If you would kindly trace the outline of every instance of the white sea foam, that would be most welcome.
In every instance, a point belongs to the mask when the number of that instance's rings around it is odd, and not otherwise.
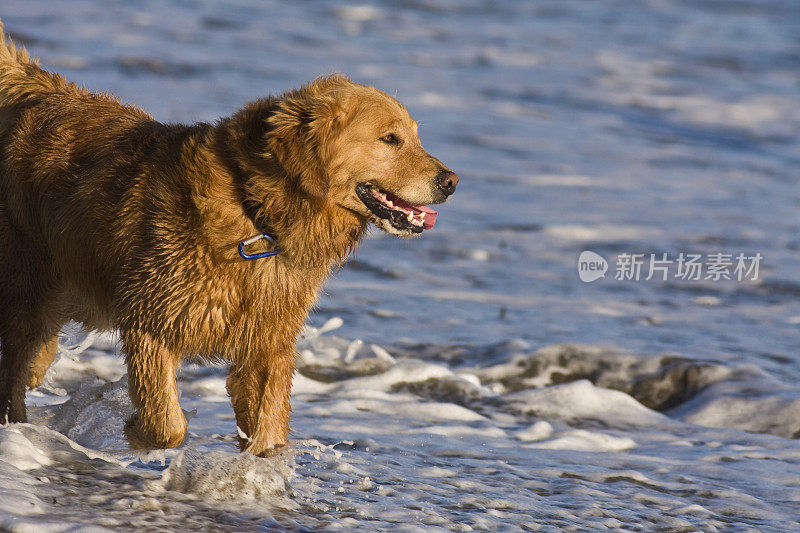
[[[650,228],[643,226],[615,226],[604,224],[593,226],[569,225],[555,225],[544,228],[544,232],[557,238],[570,241],[582,241],[586,242],[591,241],[597,242],[610,241],[621,241],[642,240],[656,237],[662,232],[657,228]]]
[[[661,493],[679,485],[676,467],[694,461],[736,461],[747,464],[770,457],[783,462],[800,456],[800,447],[774,454],[775,441],[728,430],[704,430],[648,409],[624,392],[598,386],[584,379],[556,385],[547,382],[566,370],[593,373],[601,382],[637,379],[638,372],[658,373],[659,360],[616,353],[611,348],[567,345],[548,347],[532,354],[511,354],[487,368],[454,370],[445,365],[392,356],[393,363],[379,358],[331,358],[332,349],[350,342],[322,334],[313,339],[323,355],[310,366],[302,364],[295,380],[292,446],[267,459],[237,453],[233,418],[229,403],[223,400],[225,369],[190,365],[179,375],[183,407],[199,411],[190,421],[188,441],[179,449],[163,454],[138,455],[125,450],[120,428],[130,412],[123,379],[110,383],[87,376],[94,363],[107,370],[110,355],[92,348],[79,361],[63,356],[56,365],[73,369],[53,378],[56,386],[66,389],[70,399],[60,404],[42,403],[38,425],[13,425],[0,430],[0,476],[11,476],[15,507],[0,505],[0,519],[42,524],[45,516],[65,516],[64,531],[81,523],[69,510],[49,505],[44,493],[81,489],[60,474],[67,465],[85,464],[114,476],[132,476],[137,513],[143,517],[170,500],[174,506],[224,507],[238,519],[267,524],[322,524],[334,519],[344,527],[341,514],[352,508],[361,519],[375,512],[385,528],[411,518],[432,526],[446,526],[451,518],[437,505],[480,505],[488,512],[476,525],[494,528],[508,520],[519,521],[539,504],[522,493],[489,490],[490,477],[501,474],[510,486],[548,489],[573,478],[572,496],[576,502],[598,497],[613,507],[628,498],[625,483],[635,483],[643,493],[635,508],[642,510],[656,500],[667,510],[664,516],[650,513],[648,519],[667,528],[679,523],[716,525],[726,505],[733,505],[741,513],[765,513],[763,501],[743,493],[745,477],[727,475],[731,488],[715,492],[715,502],[672,496],[668,503]],[[712,386],[686,404],[692,413],[725,410],[717,404],[731,391]],[[382,514],[399,495],[416,500],[424,493],[428,504]],[[748,374],[746,370],[708,374],[718,384],[743,382]],[[555,456],[537,454],[590,454],[579,460],[595,470],[575,470]],[[320,360],[328,360],[328,371],[342,375],[328,384],[306,376],[321,372]],[[572,523],[594,524],[590,514],[571,512]],[[536,464],[544,458],[551,467],[531,471],[513,465]],[[563,515],[546,505],[537,511],[553,520]],[[168,467],[157,475],[137,461]],[[694,469],[691,484],[701,483],[705,472]],[[96,498],[114,516],[108,495]],[[587,493],[579,488],[583,482],[598,485]],[[703,443],[685,441],[684,434],[692,434]],[[506,384],[497,392],[489,386],[494,382]],[[782,415],[773,418],[773,423],[789,423]],[[624,515],[604,518],[628,523]],[[364,366],[372,359],[387,367]],[[194,518],[201,523],[207,519],[204,511]],[[59,477],[56,485],[41,480]],[[13,510],[23,505],[27,514]],[[523,382],[527,388],[512,392]],[[800,500],[800,493],[785,495]],[[476,497],[479,492],[496,496]]]
[[[522,391],[505,395],[503,399],[505,405],[524,414],[533,414],[537,416],[554,417],[570,421],[599,420],[604,424],[620,427],[631,425],[656,425],[666,423],[666,417],[648,409],[623,392],[597,387],[587,380],[580,380],[569,383],[538,389]]]
[[[290,456],[282,455],[267,459],[259,458],[248,453],[210,452],[201,452],[191,449],[186,449],[173,457],[168,468],[164,471],[160,484],[164,489],[194,495],[207,500],[232,502],[244,505],[259,504],[277,508],[291,509],[298,506],[287,497],[289,489],[289,480],[293,472]]]

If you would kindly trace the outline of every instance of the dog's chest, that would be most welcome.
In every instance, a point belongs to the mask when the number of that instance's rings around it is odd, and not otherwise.
[[[318,289],[326,273],[318,269],[306,270],[287,268],[279,264],[255,264],[247,263],[223,269],[215,269],[214,274],[192,280],[193,289],[184,301],[179,312],[180,329],[192,333],[189,337],[201,342],[206,348],[201,351],[215,352],[217,347],[227,345],[233,339],[245,336],[251,331],[278,332],[282,335],[296,335],[303,324],[308,311],[315,301]]]

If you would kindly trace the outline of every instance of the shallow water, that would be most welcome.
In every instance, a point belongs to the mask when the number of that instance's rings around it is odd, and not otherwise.
[[[214,530],[303,529],[588,530],[791,530],[800,528],[800,386],[800,359],[796,355],[800,310],[800,193],[796,181],[800,150],[800,6],[780,1],[502,2],[428,0],[366,4],[249,2],[51,2],[6,0],[0,12],[7,29],[49,67],[93,89],[110,91],[168,121],[210,120],[232,113],[248,99],[296,86],[321,73],[341,71],[396,95],[419,121],[424,146],[461,175],[460,188],[422,239],[400,241],[374,231],[347,265],[328,285],[309,321],[316,328],[300,341],[299,373],[295,382],[292,446],[273,459],[237,455],[233,416],[224,388],[224,368],[187,365],[181,373],[182,407],[195,412],[186,444],[177,450],[135,458],[120,437],[129,410],[119,353],[109,336],[100,336],[78,361],[64,352],[45,388],[29,395],[34,424],[0,428],[0,528],[62,531],[107,528]],[[619,253],[762,254],[760,277],[754,281],[615,281],[614,260]],[[577,276],[578,255],[588,249],[612,263],[605,279],[583,284]]]

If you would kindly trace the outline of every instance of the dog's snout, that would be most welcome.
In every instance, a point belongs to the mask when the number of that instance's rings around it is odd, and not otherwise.
[[[448,195],[448,196],[453,194],[459,181],[458,176],[453,172],[449,170],[441,170],[437,177],[437,184],[441,191]]]

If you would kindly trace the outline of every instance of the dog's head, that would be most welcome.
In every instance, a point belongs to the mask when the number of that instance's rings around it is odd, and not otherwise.
[[[319,79],[281,100],[278,111],[271,116],[268,140],[270,151],[306,195],[334,203],[372,221],[376,226],[393,235],[409,237],[432,227],[436,219],[436,212],[426,205],[444,202],[455,190],[458,180],[456,174],[422,148],[417,132],[417,124],[399,102],[377,89],[357,84],[344,77],[333,76]]]

